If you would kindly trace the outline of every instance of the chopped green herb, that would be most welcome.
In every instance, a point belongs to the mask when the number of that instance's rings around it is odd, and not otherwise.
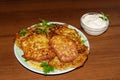
[[[44,27],[48,25],[48,21],[42,20],[41,19],[42,25],[43,27],[44,25]]]
[[[81,43],[84,44],[86,44],[84,43],[88,40],[83,40],[82,37],[82,35],[79,35],[79,36],[81,39]]]
[[[47,64],[49,63],[46,62],[42,62],[40,66],[43,67],[43,72],[46,74],[50,72],[54,71],[54,67]]]
[[[83,45],[86,41],[87,40],[82,40],[81,42]]]
[[[44,70],[43,70],[45,74],[46,74],[54,70],[54,67],[52,66],[44,66]]]
[[[47,22],[49,21],[43,20],[41,20],[41,23],[43,27],[52,27],[53,25],[54,24]]]
[[[49,21],[43,20],[41,20],[40,23],[36,24],[35,28],[36,27],[41,29],[37,29],[36,32],[39,33],[47,33],[49,27],[53,27],[53,24],[48,22]]]
[[[25,63],[26,62],[30,60],[25,59]]]
[[[105,21],[106,21],[110,20],[108,19],[108,15],[105,14],[101,12],[102,16],[100,16],[98,17]]]
[[[41,34],[39,33],[44,33],[44,31],[45,30],[40,29],[36,30],[36,33]]]
[[[24,36],[26,36],[24,35],[28,32],[27,31],[26,29],[22,29],[19,33],[20,34]]]
[[[45,62],[42,62],[40,66],[42,67],[47,66],[49,65]]]

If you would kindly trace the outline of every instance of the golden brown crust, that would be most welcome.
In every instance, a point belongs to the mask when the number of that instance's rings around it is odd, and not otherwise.
[[[61,61],[66,62],[70,62],[74,60],[77,56],[78,54],[77,47],[73,40],[72,40],[67,37],[62,35],[63,36],[60,35],[59,35],[52,37],[52,39],[50,41],[51,47],[53,48],[57,55],[60,60]]]
[[[25,39],[22,40],[22,44],[21,45],[24,52],[24,53],[23,57],[29,60],[42,61],[43,60],[50,59],[54,57],[55,57],[55,53],[51,51],[51,48],[50,48],[48,43],[49,41],[46,36],[45,34],[34,34],[30,36]]]
[[[81,39],[78,33],[75,29],[71,29],[64,25],[65,26],[61,25],[60,24],[59,30],[58,28],[55,32],[59,35],[63,35],[69,38],[74,41],[77,46],[78,51],[79,50],[81,46],[82,42],[81,44]]]
[[[57,69],[59,70],[63,70],[71,68],[76,68],[82,66],[87,59],[87,56],[88,50],[86,51],[82,53],[84,54],[78,54],[78,57],[71,62],[66,62],[68,63],[64,62],[61,62],[58,57],[56,57],[50,61],[49,60],[49,64],[53,66]]]

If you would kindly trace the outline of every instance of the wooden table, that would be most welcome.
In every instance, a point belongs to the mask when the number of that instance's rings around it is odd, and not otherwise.
[[[54,0],[25,0],[18,0],[20,1],[14,0],[0,0],[0,80],[120,80],[120,0],[114,0],[116,1],[110,0],[73,0],[58,0],[60,1]],[[79,29],[85,34],[88,39],[90,43],[90,54],[87,61],[83,67],[70,72],[65,74],[50,76],[46,76],[32,72],[22,66],[15,57],[13,48],[14,42],[15,33],[19,31],[21,29],[25,27],[28,27],[34,24],[39,22],[39,18],[42,18],[51,21],[55,21],[67,23],[77,27]],[[80,25],[80,18],[83,14],[89,12],[103,12],[107,14],[109,14],[110,21],[110,25],[108,30],[103,34],[99,36],[91,36],[85,33],[82,29]]]

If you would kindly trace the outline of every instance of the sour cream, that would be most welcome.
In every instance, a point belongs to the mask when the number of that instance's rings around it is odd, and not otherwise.
[[[85,31],[86,32],[91,35],[99,35],[106,31],[108,27],[109,23],[108,19],[107,21],[106,21],[100,18],[101,17],[103,17],[103,15],[99,13],[95,13],[91,12],[92,13],[87,13],[82,16],[81,19],[81,25]]]

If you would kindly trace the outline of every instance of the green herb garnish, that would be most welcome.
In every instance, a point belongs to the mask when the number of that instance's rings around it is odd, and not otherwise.
[[[54,71],[54,67],[47,64],[49,63],[46,62],[42,62],[40,66],[43,67],[43,72],[46,74],[50,72]]]
[[[26,62],[30,60],[25,59],[25,63]]]
[[[41,29],[36,30],[36,33],[41,34],[41,33],[45,33],[45,31]]]
[[[42,26],[47,27],[53,27],[53,24],[48,22],[48,21],[42,19],[42,20],[39,21],[42,23]]]
[[[103,15],[98,17],[105,21],[109,21],[108,17],[109,16],[101,12],[101,14]]]
[[[84,43],[88,40],[82,40],[81,43],[84,44],[86,44]]]
[[[48,25],[48,21],[44,20],[41,20],[42,24],[42,26],[46,27]]]
[[[48,29],[49,27],[53,27],[53,24],[48,22],[49,21],[44,20],[40,20],[40,23],[36,24],[35,28],[36,26],[36,33],[46,33],[47,35]]]
[[[79,36],[81,39],[81,43],[84,44],[86,44],[84,43],[88,40],[83,40],[82,37],[82,35],[79,35]]]
[[[26,36],[24,35],[28,32],[27,31],[26,29],[22,29],[19,33],[20,34],[23,36]]]

